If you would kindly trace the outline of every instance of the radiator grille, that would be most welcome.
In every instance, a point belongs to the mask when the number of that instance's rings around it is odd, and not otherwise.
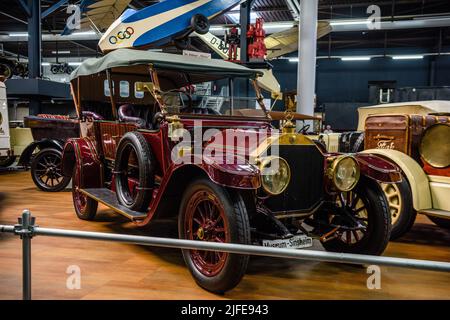
[[[285,159],[289,164],[291,171],[291,180],[286,190],[282,194],[268,198],[264,203],[273,213],[293,212],[291,211],[305,212],[309,211],[323,200],[323,194],[324,158],[322,154],[315,145],[281,145],[279,148],[279,156]]]

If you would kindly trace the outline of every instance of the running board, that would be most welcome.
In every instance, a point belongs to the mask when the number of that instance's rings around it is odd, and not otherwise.
[[[422,210],[418,212],[420,213],[428,216],[432,216],[440,218],[449,219],[450,219],[450,213],[449,211],[434,209],[425,209],[427,210]]]
[[[147,213],[143,212],[134,211],[120,204],[117,199],[115,192],[112,191],[106,188],[91,188],[89,189],[80,189],[81,192],[87,196],[105,205],[115,211],[115,212],[124,216],[131,220],[141,220],[147,217]]]

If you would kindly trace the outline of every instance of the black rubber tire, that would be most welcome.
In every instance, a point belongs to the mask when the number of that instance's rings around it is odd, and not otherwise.
[[[199,34],[203,35],[209,32],[210,27],[210,23],[207,17],[201,14],[195,14],[191,19],[191,26],[193,30],[194,31]]]
[[[4,167],[5,168],[11,166],[16,160],[16,156],[9,156],[5,157],[0,157],[0,167]]]
[[[148,143],[143,136],[143,135],[137,132],[127,132],[122,138],[119,143],[117,150],[115,164],[115,170],[116,174],[115,179],[116,194],[119,202],[123,205],[132,210],[142,212],[147,211],[152,195],[151,189],[154,187],[155,177],[155,160]],[[139,184],[134,197],[131,196],[128,186],[128,178],[126,172],[128,165],[129,154],[133,150],[137,157],[139,174]]]
[[[98,202],[95,200],[84,195],[80,192],[78,190],[83,187],[79,181],[78,172],[78,167],[79,166],[75,165],[72,178],[73,183],[72,190],[72,194],[75,212],[78,218],[82,220],[86,220],[90,221],[94,220],[97,212],[98,206]],[[84,199],[85,203],[85,206],[81,208],[76,202],[79,201],[80,197]]]
[[[362,177],[355,190],[363,200],[368,212],[368,225],[367,234],[359,241],[353,244],[347,244],[338,239],[335,239],[322,243],[323,247],[328,251],[360,254],[381,255],[384,251],[390,239],[391,225],[390,213],[384,193],[377,182]]]
[[[394,240],[399,238],[409,231],[412,227],[415,221],[417,214],[413,207],[411,191],[409,184],[407,179],[403,175],[402,182],[397,185],[401,196],[402,206],[400,210],[400,214],[396,222],[392,224],[391,235],[390,239]]]
[[[351,152],[354,153],[360,152],[364,150],[364,144],[365,134],[366,133],[362,132],[355,142],[355,143],[351,148]]]
[[[61,170],[62,158],[62,151],[54,148],[45,148],[40,151],[33,159],[31,163],[31,176],[33,181],[37,187],[43,191],[50,192],[57,192],[62,190],[66,188],[70,181],[70,177],[64,176]],[[44,163],[46,160],[46,158],[54,158],[54,163],[51,165],[54,167],[55,175],[59,175],[60,181],[53,185],[53,179],[50,179],[52,185],[48,184],[48,178],[47,181],[42,181],[39,176],[38,171],[43,169]]]
[[[0,62],[0,67],[1,75],[5,77],[5,79],[7,79],[11,78],[14,74],[14,64],[6,59],[1,59]]]
[[[180,50],[184,50],[188,48],[189,47],[191,43],[190,38],[186,37],[183,38],[175,39],[174,42],[176,48]]]
[[[230,239],[232,243],[251,244],[250,226],[246,207],[242,197],[239,193],[232,190],[228,190],[214,183],[208,179],[200,179],[191,183],[185,191],[181,201],[178,219],[179,239],[187,239],[183,226],[185,222],[186,207],[189,200],[195,192],[204,189],[215,194],[223,206],[225,214],[228,220]],[[191,257],[190,250],[182,250],[184,260],[192,275],[198,285],[208,291],[221,294],[232,289],[239,284],[247,269],[249,259],[249,255],[229,254],[222,270],[217,275],[210,277],[206,276],[199,271],[194,264]]]
[[[446,229],[450,229],[450,219],[446,219],[432,216],[428,216],[428,217],[432,222],[438,226]]]

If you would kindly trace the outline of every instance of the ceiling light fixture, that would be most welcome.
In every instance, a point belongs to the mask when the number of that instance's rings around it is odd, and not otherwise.
[[[422,59],[425,57],[422,55],[400,55],[396,56],[392,56],[392,59],[397,60],[411,60]]]
[[[68,54],[72,53],[68,50],[64,50],[60,51],[52,51],[52,54]]]
[[[368,24],[371,22],[368,20],[351,20],[347,21],[333,20],[335,21],[330,21],[330,25],[332,26],[347,25],[361,25]]]
[[[28,33],[22,32],[17,32],[15,33],[10,33],[8,34],[10,38],[11,37],[27,37],[28,35]]]
[[[356,56],[350,57],[351,56],[347,57],[341,57],[341,60],[344,61],[367,61],[371,60],[371,57],[367,56]]]

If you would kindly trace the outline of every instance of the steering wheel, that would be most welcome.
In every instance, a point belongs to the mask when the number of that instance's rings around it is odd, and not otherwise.
[[[180,107],[180,111],[188,113],[192,112],[193,102],[191,94],[185,91],[186,90],[179,89],[176,89],[168,91],[171,92],[175,92],[186,95],[186,96],[188,99],[188,105],[181,108]]]
[[[307,132],[310,128],[310,124],[308,124],[304,125],[300,130],[300,134],[301,133],[305,135],[307,134]]]

